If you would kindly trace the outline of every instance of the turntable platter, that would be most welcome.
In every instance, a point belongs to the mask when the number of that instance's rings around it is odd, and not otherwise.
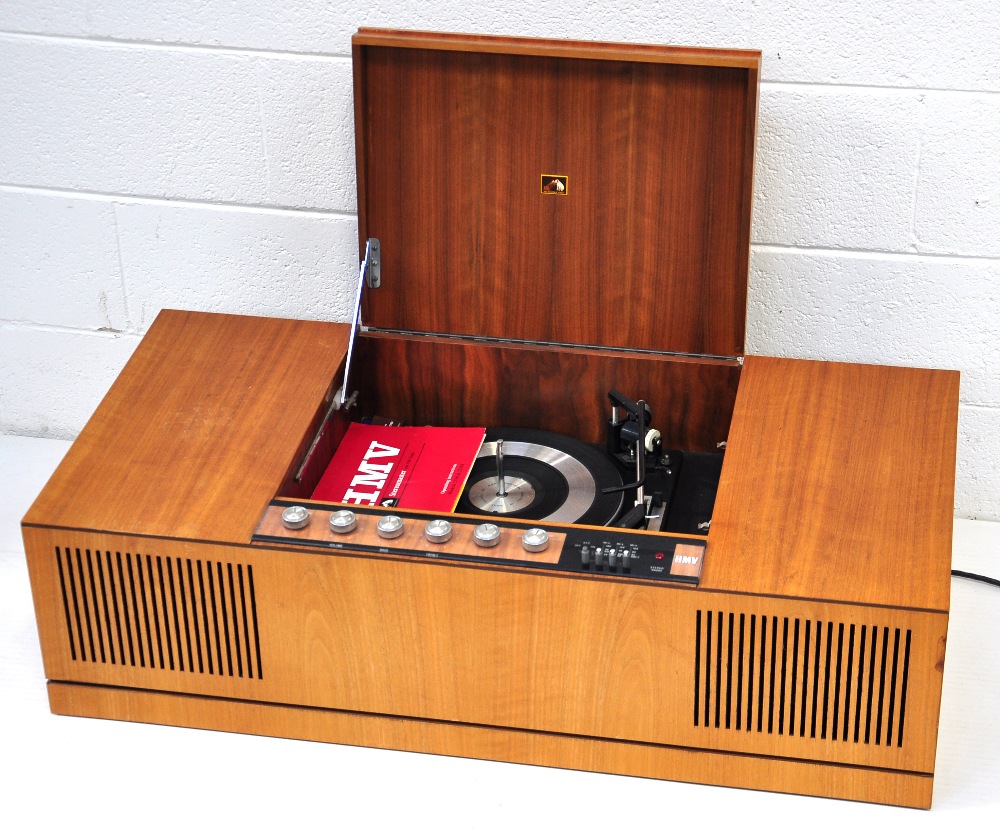
[[[601,452],[574,439],[542,430],[499,428],[487,430],[486,437],[455,512],[477,515],[492,515],[567,523],[609,525],[621,510],[623,493],[603,494],[602,488],[622,485],[622,479],[616,468]],[[500,491],[496,460],[498,439],[503,441],[504,469],[504,493]]]

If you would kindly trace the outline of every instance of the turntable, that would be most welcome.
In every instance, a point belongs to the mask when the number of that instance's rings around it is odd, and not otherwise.
[[[750,52],[361,30],[353,40],[359,215],[358,303],[354,325],[163,311],[22,523],[51,704],[55,713],[180,725],[927,807],[931,799],[948,609],[958,389],[956,372],[743,356],[760,55]],[[318,501],[310,497],[352,421],[488,429],[455,513]]]

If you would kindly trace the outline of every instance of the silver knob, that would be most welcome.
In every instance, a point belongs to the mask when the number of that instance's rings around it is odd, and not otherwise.
[[[525,531],[522,537],[522,546],[527,552],[536,553],[544,551],[549,546],[549,535],[544,529],[538,528],[532,528]]]
[[[501,535],[500,528],[495,524],[489,523],[485,523],[476,526],[473,534],[476,545],[483,547],[494,547],[499,543]]]
[[[430,542],[435,543],[445,543],[452,537],[452,525],[448,521],[441,519],[434,519],[427,524],[424,531],[425,538]]]
[[[398,537],[403,533],[404,527],[404,522],[399,516],[393,515],[387,515],[378,520],[376,526],[376,530],[378,535],[383,538],[390,539]]]
[[[306,526],[309,522],[310,518],[310,514],[309,510],[301,506],[292,506],[283,510],[281,516],[283,525],[287,528],[292,529],[300,529]]]
[[[336,533],[345,534],[354,531],[357,525],[357,519],[355,513],[349,510],[339,510],[331,514],[329,521],[331,530]]]

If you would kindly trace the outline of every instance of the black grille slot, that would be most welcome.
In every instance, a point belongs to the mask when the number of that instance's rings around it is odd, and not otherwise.
[[[186,672],[263,679],[262,672],[253,571],[249,565],[76,548],[55,548],[70,655],[77,661]]]
[[[908,673],[912,634],[908,629],[776,616],[698,610],[695,617],[694,726],[897,747],[903,746]]]

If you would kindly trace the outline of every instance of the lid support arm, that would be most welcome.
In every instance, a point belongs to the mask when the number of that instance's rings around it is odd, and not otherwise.
[[[345,364],[344,379],[342,386],[334,397],[333,409],[339,409],[349,405],[354,396],[348,399],[348,384],[354,346],[361,320],[361,304],[364,288],[367,282],[373,287],[378,287],[380,283],[380,244],[378,238],[369,238],[366,243],[365,252],[359,270],[352,325]]]
[[[349,408],[356,400],[357,392],[349,396],[347,391],[355,341],[360,328],[362,295],[366,282],[372,287],[380,287],[380,244],[378,238],[369,238],[366,243],[365,252],[359,270],[352,325],[345,362],[343,383],[334,395],[330,405],[317,430],[294,477],[295,482],[300,482],[304,471],[315,450],[324,431],[334,412],[343,408]]]

